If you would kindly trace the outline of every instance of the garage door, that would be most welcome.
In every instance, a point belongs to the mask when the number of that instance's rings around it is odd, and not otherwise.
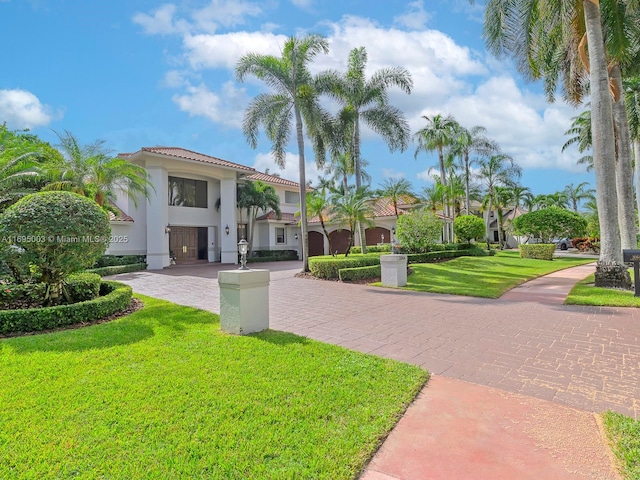
[[[366,245],[369,246],[377,245],[379,243],[390,243],[391,239],[391,234],[389,230],[385,228],[381,227],[367,228],[365,232],[366,241]]]
[[[321,233],[312,231],[308,233],[309,256],[317,256],[324,255],[324,235]]]
[[[333,252],[345,254],[349,243],[350,231],[346,230],[336,230],[329,234],[331,245]]]

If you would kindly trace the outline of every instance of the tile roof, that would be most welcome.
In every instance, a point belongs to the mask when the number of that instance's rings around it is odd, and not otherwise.
[[[251,172],[255,172],[254,168],[225,160],[215,157],[176,147],[169,147],[159,146],[155,147],[144,147],[139,151],[152,153],[201,162],[229,168],[237,169]],[[140,152],[133,153],[121,153],[117,156],[123,158],[128,158]]]
[[[278,220],[276,213],[272,210],[267,213],[257,218],[256,220],[277,220],[282,221],[287,224],[298,224],[299,218],[292,213],[288,213],[282,212],[280,217]]]
[[[109,221],[112,222],[129,222],[133,223],[134,219],[127,214],[120,208],[116,205],[111,202],[109,206],[110,210],[108,211]]]
[[[247,176],[244,178],[255,181],[259,181],[299,188],[299,182],[296,182],[273,175],[268,174],[260,172],[255,173]],[[313,188],[308,186],[306,190],[309,191],[313,191]]]

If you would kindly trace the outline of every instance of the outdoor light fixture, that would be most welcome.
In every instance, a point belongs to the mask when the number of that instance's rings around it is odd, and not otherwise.
[[[169,234],[171,231],[171,227],[169,223],[168,223],[165,228],[165,234]]]
[[[248,250],[248,243],[244,238],[238,242],[238,250],[240,254],[241,258],[240,257],[241,265],[239,269],[240,270],[249,270],[249,269],[246,265],[246,257]]]
[[[394,229],[393,227],[391,231],[394,236],[396,232],[395,227]]]
[[[226,235],[229,235],[230,231],[230,229],[228,225],[225,226],[225,231]]]
[[[299,237],[297,233],[295,233],[294,236],[295,240],[298,240]]]

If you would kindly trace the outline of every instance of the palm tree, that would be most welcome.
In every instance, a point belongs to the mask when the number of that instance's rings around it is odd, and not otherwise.
[[[416,132],[414,135],[418,142],[414,157],[416,157],[420,151],[430,152],[437,151],[439,159],[440,178],[443,185],[447,187],[447,175],[445,161],[444,149],[453,143],[459,125],[452,116],[443,117],[442,115],[438,114],[432,117],[422,116],[427,122],[426,126]],[[445,230],[445,241],[450,241],[451,237],[448,227]],[[450,214],[448,205],[445,203],[445,214],[448,218]]]
[[[81,145],[76,137],[66,129],[63,134],[55,132],[60,141],[59,147],[62,153],[62,159],[48,163],[43,168],[44,175],[50,179],[44,190],[65,190],[74,192],[93,199],[103,208],[109,209],[108,201],[112,202],[116,200],[118,191],[125,193],[133,202],[136,207],[139,197],[149,198],[150,192],[154,188],[145,169],[124,159],[111,156],[109,150],[105,148],[104,141],[99,140],[87,145]]]
[[[335,196],[332,200],[333,205],[332,212],[333,219],[339,226],[346,226],[350,233],[349,243],[345,253],[346,258],[350,252],[350,248],[354,245],[355,231],[358,225],[367,224],[371,224],[370,217],[373,215],[372,208],[371,196],[366,188],[351,189],[347,195],[343,196]]]
[[[334,255],[331,245],[331,239],[326,227],[326,223],[330,220],[330,214],[332,206],[324,190],[322,189],[317,189],[307,194],[307,211],[308,217],[318,217],[324,234],[329,244],[329,250],[332,255]]]
[[[590,184],[587,182],[583,182],[575,186],[572,184],[570,184],[565,187],[564,192],[571,206],[576,213],[578,210],[578,206],[581,201],[586,200],[593,199],[595,191],[592,189],[586,189],[586,186]]]
[[[535,206],[539,209],[545,209],[550,207],[554,207],[566,209],[569,205],[569,198],[566,192],[562,191],[549,194],[541,194],[534,197],[533,202]]]
[[[490,242],[489,234],[490,218],[493,207],[495,192],[495,188],[499,186],[505,186],[510,184],[521,176],[521,167],[517,165],[511,156],[504,154],[496,154],[480,161],[478,176],[480,180],[486,187],[487,202],[487,206],[485,218],[486,238],[488,243]]]
[[[273,210],[276,214],[277,218],[281,217],[280,205],[279,197],[274,187],[259,181],[246,181],[238,186],[238,198],[237,202],[238,208],[247,210],[250,223],[249,228],[248,251],[251,252],[253,243],[255,224],[259,212],[267,213],[269,209]]]
[[[512,210],[511,221],[515,218],[517,209],[521,207],[525,207],[529,206],[532,202],[533,196],[531,191],[529,187],[524,187],[518,184],[511,184],[509,186]]]
[[[592,144],[591,127],[591,110],[586,110],[572,119],[572,127],[563,134],[567,135],[571,135],[571,136],[562,147],[562,153],[573,144],[577,144],[579,153],[583,153],[591,149]],[[586,165],[589,173],[593,168],[593,159],[592,155],[585,155],[577,160],[577,163]]]
[[[445,188],[442,184],[438,179],[433,186],[429,187],[423,187],[422,202],[422,203],[434,213],[439,209],[443,207],[444,203],[445,193]]]
[[[622,261],[621,235],[618,226],[618,211],[616,189],[613,106],[611,97],[602,19],[598,0],[570,0],[554,2],[542,2],[538,0],[515,2],[505,2],[501,0],[489,0],[486,5],[484,33],[489,49],[497,54],[509,54],[517,60],[519,68],[526,76],[534,79],[543,78],[548,98],[553,99],[559,78],[563,78],[565,96],[577,102],[582,98],[588,72],[591,97],[592,115],[593,154],[599,216],[602,229],[600,258],[596,271],[596,285],[627,288],[630,284],[630,277]],[[588,44],[588,57],[584,51]]]
[[[409,95],[413,85],[410,73],[405,68],[399,67],[384,68],[376,71],[367,80],[365,72],[368,57],[365,47],[351,49],[349,54],[347,72],[340,72],[333,70],[325,71],[318,76],[316,84],[321,92],[329,95],[343,107],[339,115],[343,123],[349,124],[342,130],[351,134],[351,138],[347,150],[353,159],[356,189],[362,188],[363,182],[361,150],[361,121],[383,138],[391,151],[398,150],[405,151],[410,138],[410,127],[401,110],[389,104],[388,97],[389,88],[396,86]],[[367,251],[363,228],[359,225],[358,230],[363,253]]]
[[[483,155],[487,155],[498,150],[497,144],[483,135],[487,129],[481,126],[474,126],[470,130],[458,125],[455,131],[453,142],[450,146],[451,153],[455,156],[460,157],[463,163],[465,190],[465,210],[466,214],[470,213],[469,207],[470,203],[470,192],[471,166],[475,161],[469,157],[473,153],[477,153]]]
[[[624,88],[625,102],[633,147],[635,163],[635,173],[636,193],[640,192],[640,76],[627,79],[623,84]],[[640,194],[636,194],[637,209],[640,215]]]
[[[512,190],[506,186],[495,186],[493,198],[493,207],[496,211],[496,215],[498,230],[498,244],[500,250],[504,249],[506,243],[505,220],[505,210],[507,210],[512,203],[513,199],[512,194]],[[491,199],[487,194],[487,200]]]
[[[277,165],[284,166],[286,156],[286,148],[290,138],[292,123],[295,124],[299,163],[299,184],[300,192],[303,272],[308,272],[308,237],[306,197],[305,151],[304,146],[303,123],[314,144],[317,163],[324,164],[324,153],[323,136],[317,133],[323,117],[318,101],[318,95],[313,86],[314,82],[308,68],[309,63],[320,53],[328,53],[328,43],[325,37],[317,35],[308,35],[302,38],[290,37],[285,43],[281,57],[251,53],[244,55],[238,62],[236,69],[236,77],[241,83],[249,74],[263,81],[276,93],[262,93],[254,98],[245,112],[243,130],[248,142],[253,148],[257,148],[259,129],[262,124],[268,138],[272,143],[272,152]]]
[[[398,205],[398,201],[405,197],[414,196],[411,183],[405,179],[387,179],[381,184],[381,188],[377,192],[378,196],[391,199],[394,209],[396,217],[399,218]]]

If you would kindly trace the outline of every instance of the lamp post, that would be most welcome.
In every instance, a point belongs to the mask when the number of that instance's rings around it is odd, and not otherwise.
[[[239,269],[240,270],[249,270],[249,269],[246,265],[246,257],[248,250],[248,243],[243,237],[238,244],[238,250],[240,254],[241,258],[240,257],[241,265]]]

